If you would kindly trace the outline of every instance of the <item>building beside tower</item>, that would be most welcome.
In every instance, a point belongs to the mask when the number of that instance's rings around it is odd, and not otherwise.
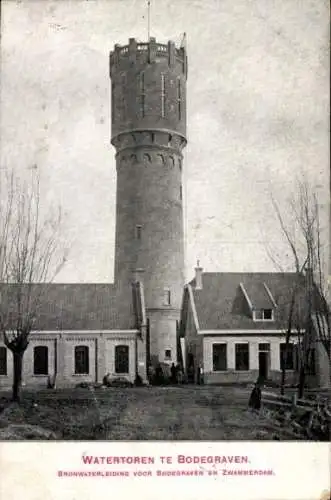
[[[203,370],[205,383],[252,382],[259,375],[267,379],[279,380],[284,366],[287,372],[287,380],[296,383],[298,376],[298,335],[294,331],[287,346],[285,340],[289,294],[298,277],[293,273],[205,273],[198,264],[195,278],[186,285],[184,278],[183,178],[183,152],[186,145],[186,103],[187,55],[184,47],[177,48],[173,42],[161,44],[151,37],[147,43],[139,43],[132,37],[126,46],[116,46],[110,54],[109,69],[111,84],[111,143],[115,151],[117,179],[116,202],[115,272],[114,284],[33,284],[33,294],[41,298],[36,311],[34,327],[23,363],[23,380],[25,384],[45,387],[49,376],[56,375],[57,387],[75,385],[81,382],[100,383],[107,373],[112,377],[124,377],[133,383],[138,376],[146,383],[148,366],[181,362],[190,381],[197,381],[197,374]],[[309,383],[325,386],[330,376],[327,364],[316,363],[316,350],[321,346],[313,344],[309,360]],[[11,387],[13,375],[12,355],[0,339],[0,387]],[[11,311],[17,285],[0,284],[1,309]],[[297,285],[304,296],[306,283],[304,275]],[[15,313],[8,328],[15,328]]]

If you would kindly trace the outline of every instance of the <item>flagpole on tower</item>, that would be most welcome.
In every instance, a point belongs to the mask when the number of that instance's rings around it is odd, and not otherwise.
[[[148,0],[147,4],[148,14],[148,40],[146,41],[149,41],[150,37],[150,0]]]

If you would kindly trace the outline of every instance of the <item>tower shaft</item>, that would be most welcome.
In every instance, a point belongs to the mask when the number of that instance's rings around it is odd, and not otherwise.
[[[144,283],[145,301],[150,328],[150,352],[154,361],[176,361],[177,331],[184,280],[184,250],[182,184],[182,151],[186,144],[186,86],[187,66],[185,49],[177,49],[171,41],[166,45],[158,44],[152,37],[147,44],[139,44],[131,38],[127,47],[116,47],[110,56],[110,73],[112,84],[112,143],[116,150],[117,188],[116,215],[115,281],[124,291],[134,278]]]

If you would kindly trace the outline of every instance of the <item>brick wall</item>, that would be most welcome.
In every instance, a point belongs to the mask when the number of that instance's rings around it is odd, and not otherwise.
[[[116,47],[110,55],[110,73],[112,89],[111,106],[111,142],[116,150],[117,188],[115,262],[115,282],[123,284],[119,290],[128,285],[137,269],[143,270],[142,281],[144,285],[145,303],[150,322],[150,336],[151,358],[154,362],[164,361],[166,348],[172,351],[170,362],[177,360],[176,323],[179,319],[184,279],[183,190],[182,185],[183,149],[186,144],[186,93],[187,61],[185,49],[175,47],[174,43],[159,44],[151,37],[146,44],[137,43],[136,39],[130,39],[128,46]],[[170,304],[163,301],[167,290],[170,294]]]

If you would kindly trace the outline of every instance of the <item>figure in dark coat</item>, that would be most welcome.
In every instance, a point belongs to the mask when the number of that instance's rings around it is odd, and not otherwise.
[[[261,387],[259,382],[260,381],[256,382],[250,396],[248,405],[253,411],[257,411],[258,412],[261,408],[261,397],[262,399]]]
[[[160,364],[159,363],[156,367],[155,372],[155,381],[156,385],[162,385],[164,382],[164,377],[162,368]]]
[[[172,384],[176,384],[177,382],[177,369],[174,363],[173,362],[170,369],[171,371],[171,382]]]

